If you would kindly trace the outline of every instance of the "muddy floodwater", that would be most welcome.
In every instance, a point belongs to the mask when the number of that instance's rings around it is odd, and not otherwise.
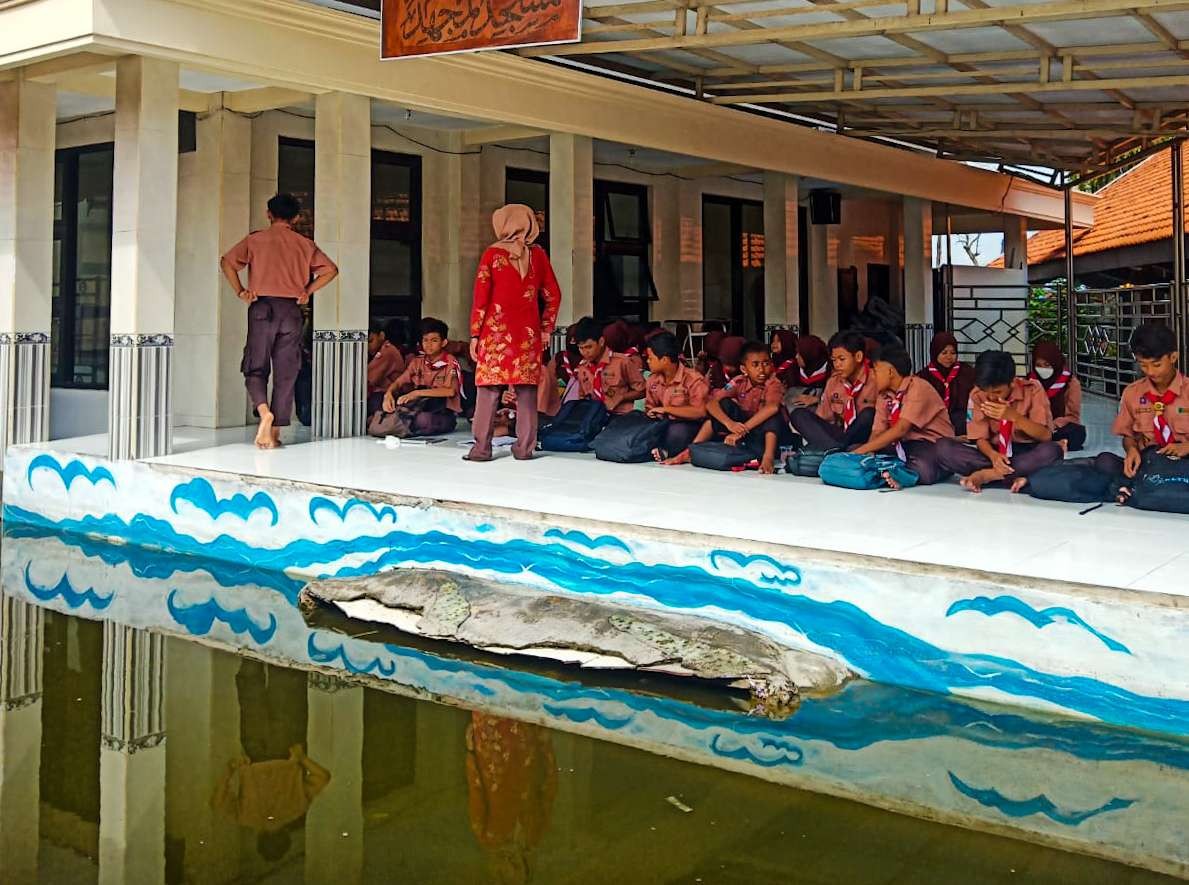
[[[47,537],[5,539],[0,730],[0,883],[94,883],[613,883],[841,883],[1062,883],[1118,885],[1180,881],[1189,817],[1189,746],[1178,740],[857,683],[773,721],[748,715],[737,697],[654,679],[594,675],[412,643],[333,618],[303,619],[284,580],[141,558],[126,550]]]

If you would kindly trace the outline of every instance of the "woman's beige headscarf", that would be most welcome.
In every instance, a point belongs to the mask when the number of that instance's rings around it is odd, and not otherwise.
[[[531,208],[522,204],[508,204],[495,211],[492,221],[497,240],[492,246],[504,249],[517,264],[522,275],[526,274],[530,265],[530,247],[539,235],[539,227],[536,216]]]

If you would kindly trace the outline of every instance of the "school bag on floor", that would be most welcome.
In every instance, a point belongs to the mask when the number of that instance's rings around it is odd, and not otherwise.
[[[709,441],[691,445],[689,451],[692,464],[697,467],[723,471],[729,471],[743,468],[760,457],[759,453],[745,445],[730,446],[723,442]]]
[[[790,454],[785,458],[785,474],[794,476],[818,478],[821,464],[828,453],[824,450],[806,448]]]
[[[555,417],[547,427],[543,427],[539,433],[539,446],[541,450],[555,452],[590,452],[592,442],[608,422],[608,412],[602,403],[595,400],[584,399],[570,401],[563,404]]]
[[[1084,458],[1061,462],[1038,470],[1029,477],[1027,489],[1032,496],[1039,499],[1072,503],[1095,503],[1112,500],[1115,495],[1117,483],[1111,475],[1095,469],[1093,465],[1094,459]]]
[[[1128,501],[1128,505],[1144,510],[1177,513],[1189,513],[1189,459],[1174,459],[1149,449],[1144,454],[1140,470],[1130,485],[1132,492]]]
[[[819,476],[827,485],[858,490],[870,490],[887,487],[884,473],[888,473],[902,488],[910,488],[918,483],[920,477],[897,458],[884,455],[863,455],[846,452],[836,452],[826,456],[820,465]]]
[[[603,431],[594,439],[593,448],[597,459],[617,463],[639,463],[652,460],[652,453],[663,441],[667,428],[668,421],[650,419],[642,412],[634,411],[611,420]]]

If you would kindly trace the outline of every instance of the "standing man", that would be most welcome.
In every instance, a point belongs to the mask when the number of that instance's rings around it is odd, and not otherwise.
[[[255,441],[259,449],[279,448],[280,427],[288,426],[293,411],[295,382],[300,369],[303,321],[301,306],[307,304],[313,294],[338,276],[338,268],[311,240],[292,229],[302,207],[292,194],[278,194],[268,201],[269,228],[249,234],[221,258],[221,269],[240,300],[248,305],[248,332],[241,368],[259,426]],[[250,281],[245,289],[238,272],[247,266]],[[268,395],[270,372],[273,382],[271,406]]]

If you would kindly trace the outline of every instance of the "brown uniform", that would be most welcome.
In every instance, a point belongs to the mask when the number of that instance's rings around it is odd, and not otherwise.
[[[1050,403],[1044,390],[1038,382],[1028,379],[1016,379],[1012,385],[1007,404],[1021,415],[1052,430],[1054,426]],[[981,406],[987,402],[986,394],[976,386],[971,395],[967,418],[967,435],[971,441],[985,439],[995,446],[999,433],[999,425],[983,414]],[[1012,435],[1013,443],[1030,443],[1036,441],[1015,426]]]
[[[1026,434],[1017,425],[1012,428],[1009,458],[1012,468],[1009,478],[1026,477],[1042,468],[1061,461],[1065,452],[1056,441],[1038,442]],[[1053,426],[1052,412],[1047,395],[1039,382],[1029,379],[1017,379],[1012,383],[1008,404],[1021,415],[1052,430]],[[989,468],[992,462],[977,449],[956,440],[942,440],[937,443],[938,458],[945,470],[964,476]],[[986,394],[976,386],[971,395],[967,416],[967,434],[970,441],[986,440],[994,449],[999,450],[1000,425],[983,414],[981,406],[987,402]]]
[[[892,416],[895,404],[899,400],[898,421],[906,422],[912,426],[903,439],[907,441],[935,442],[942,439],[955,437],[954,431],[943,399],[929,383],[919,376],[906,377],[895,394],[888,392],[882,394],[875,414],[872,435],[876,436],[888,430],[892,425]]]
[[[367,367],[369,392],[384,392],[392,382],[399,378],[405,369],[405,361],[400,351],[390,341],[385,341],[377,352],[370,359]]]
[[[833,374],[827,382],[817,409],[817,414],[819,418],[842,426],[847,403],[851,396],[846,389],[846,381]],[[878,393],[870,370],[866,369],[860,379],[861,387],[854,396],[856,414],[875,406]]]
[[[668,384],[660,373],[654,373],[646,381],[646,409],[656,409],[672,406],[684,407],[705,405],[710,395],[709,383],[705,376],[681,364]]]
[[[638,360],[607,350],[597,366],[582,360],[575,373],[577,378],[580,397],[619,401],[609,410],[613,415],[627,414],[634,410],[635,401],[645,396],[645,382]],[[601,378],[601,385],[596,378],[596,372]]]
[[[834,374],[827,382],[816,410],[806,408],[794,410],[791,417],[792,426],[805,440],[810,447],[825,450],[838,448],[849,449],[866,443],[870,437],[874,419],[877,394],[874,378],[870,369],[865,367],[856,385],[847,390],[847,382]],[[847,424],[848,403],[853,403],[853,419]]]
[[[1135,439],[1142,449],[1156,444],[1156,404],[1161,398],[1149,380],[1144,378],[1129,385],[1122,394],[1119,412],[1112,426],[1112,433],[1121,436],[1129,436]],[[1189,442],[1189,379],[1179,371],[1168,389],[1173,392],[1173,401],[1167,405],[1161,403],[1162,409],[1161,413],[1172,432],[1174,442]]]
[[[715,401],[732,400],[737,403],[741,411],[748,417],[755,415],[764,406],[781,406],[786,389],[784,384],[775,376],[770,377],[763,385],[758,385],[751,381],[745,374],[732,380],[722,389],[713,392],[712,397]]]
[[[416,390],[445,388],[454,385],[455,395],[445,399],[446,409],[457,414],[463,410],[460,396],[461,378],[460,367],[456,359],[448,354],[440,353],[432,360],[424,355],[418,355],[410,360],[405,370],[397,381],[397,390],[402,393]]]

